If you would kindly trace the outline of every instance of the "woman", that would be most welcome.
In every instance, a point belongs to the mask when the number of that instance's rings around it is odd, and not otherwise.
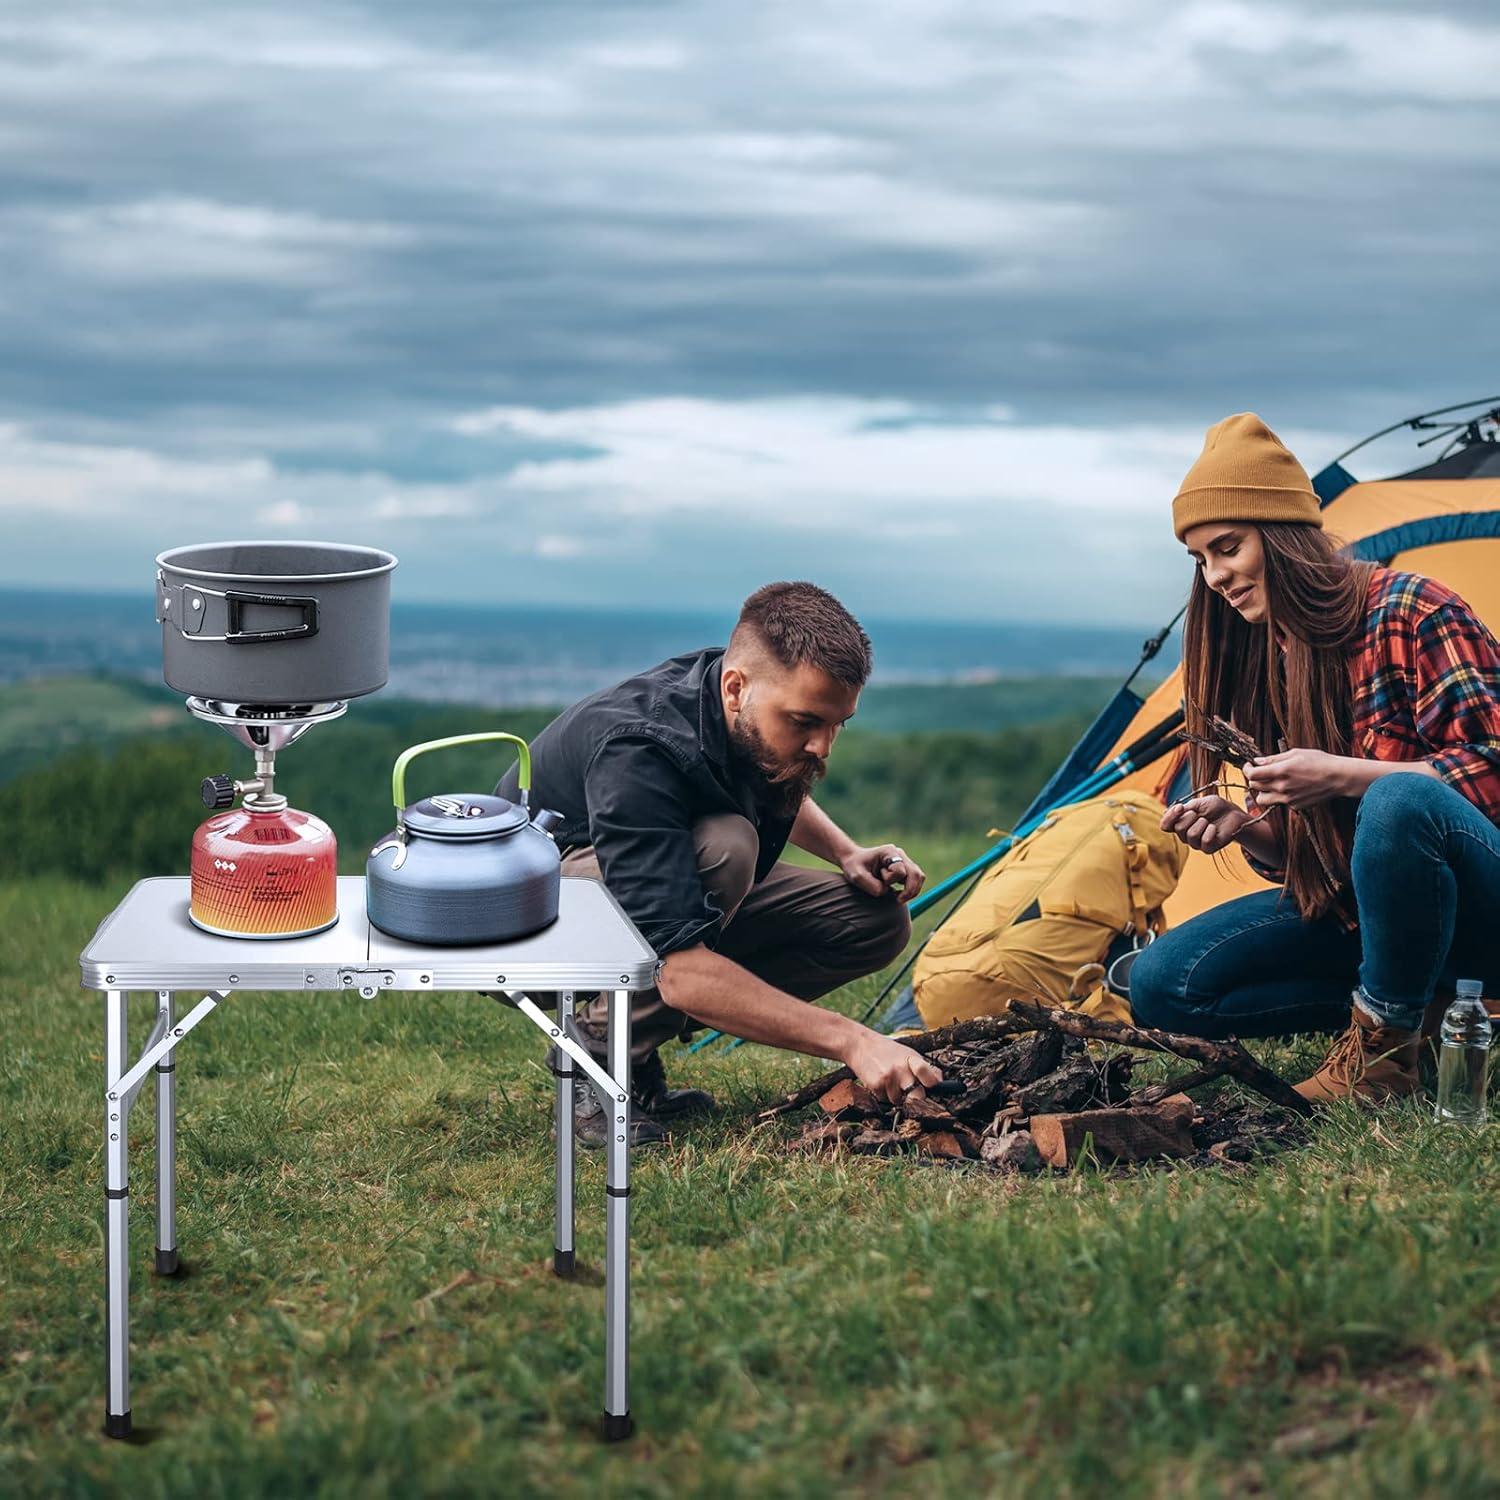
[[[1258,418],[1247,412],[1215,425],[1173,504],[1174,528],[1196,565],[1184,634],[1184,685],[1188,732],[1211,738],[1210,716],[1226,720],[1266,751],[1247,763],[1245,808],[1215,793],[1222,758],[1197,744],[1189,752],[1194,795],[1168,809],[1161,826],[1209,854],[1238,842],[1254,869],[1283,886],[1225,903],[1166,933],[1138,957],[1131,974],[1131,1009],[1144,1024],[1209,1036],[1249,1036],[1347,1028],[1300,1092],[1315,1103],[1348,1096],[1371,1100],[1416,1092],[1419,1031],[1436,988],[1458,974],[1496,981],[1500,970],[1500,645],[1457,594],[1432,580],[1346,559],[1324,532],[1319,505],[1303,467]]]

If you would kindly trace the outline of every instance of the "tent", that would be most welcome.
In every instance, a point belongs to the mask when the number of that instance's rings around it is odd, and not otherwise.
[[[1329,532],[1356,558],[1433,577],[1459,592],[1496,636],[1500,635],[1500,395],[1406,418],[1347,449],[1312,478]],[[1033,827],[1050,807],[1113,787],[1142,790],[1169,800],[1191,790],[1183,757],[1162,757],[1160,731],[1181,712],[1181,669],[1176,669],[1143,700],[1131,685],[1180,619],[1182,613],[1145,645],[1139,664],[1018,821],[1017,835]],[[1219,858],[1190,852],[1177,888],[1163,907],[1169,927],[1231,899],[1266,887],[1234,849]],[[1421,443],[1446,442],[1437,460],[1390,478],[1359,482],[1343,462],[1379,439],[1407,429],[1426,434]],[[938,924],[960,903],[980,873],[1014,841],[1008,838],[918,900],[913,911],[953,897]],[[907,986],[880,1021],[885,1030],[920,1024]],[[1110,776],[1110,762],[1127,747],[1140,745],[1157,734],[1140,767]],[[867,1014],[868,1018],[915,963],[914,951]]]

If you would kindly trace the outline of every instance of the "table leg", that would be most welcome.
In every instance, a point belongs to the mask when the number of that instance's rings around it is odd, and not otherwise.
[[[574,1083],[577,1073],[572,1059],[560,1048],[553,1048],[557,1086],[556,1109],[556,1140],[557,1144],[554,1251],[554,1272],[561,1277],[571,1276],[575,1269],[575,1172]],[[573,1027],[574,995],[573,991],[562,991],[557,996],[557,1023],[567,1037],[576,1039]]]
[[[107,990],[105,996],[105,1094],[106,1250],[107,1391],[105,1433],[112,1438],[127,1438],[131,1431],[129,1376],[129,1263],[127,1106],[117,1087],[128,1066],[127,994],[120,990]]]
[[[175,1050],[155,1065],[157,1105],[157,1220],[155,1267],[157,1273],[166,1276],[175,1275],[180,1267],[175,1230],[175,1181],[176,1123]],[[174,994],[167,989],[157,993],[158,1009],[165,1021],[165,1034],[171,1030],[174,1020]]]
[[[633,1432],[628,1393],[629,1332],[629,1107],[631,1063],[630,991],[612,991],[608,1011],[609,1072],[620,1088],[610,1105],[613,1124],[609,1139],[607,1168],[605,1389],[603,1433],[607,1441],[624,1439]]]

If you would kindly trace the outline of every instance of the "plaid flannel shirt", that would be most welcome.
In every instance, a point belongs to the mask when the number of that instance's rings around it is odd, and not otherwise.
[[[1421,575],[1376,568],[1370,579],[1365,632],[1349,659],[1353,686],[1351,750],[1359,757],[1388,762],[1427,760],[1445,781],[1500,825],[1500,644],[1454,590]],[[1281,880],[1285,874],[1251,859],[1251,866],[1266,879]]]
[[[1384,761],[1428,760],[1448,784],[1468,798],[1494,822],[1500,823],[1500,644],[1457,594],[1439,582],[1413,574],[1377,568],[1371,578],[1366,632],[1354,662],[1353,741],[1357,755]]]

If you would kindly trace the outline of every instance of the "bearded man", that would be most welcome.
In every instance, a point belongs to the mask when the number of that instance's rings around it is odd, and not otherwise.
[[[631,997],[632,1144],[662,1142],[672,1120],[714,1108],[709,1094],[668,1088],[657,1048],[704,1025],[750,1040],[842,1062],[868,1087],[891,1101],[940,1081],[941,1072],[914,1051],[840,1014],[806,1003],[890,963],[910,939],[908,904],[924,883],[923,871],[894,844],[860,845],[836,825],[809,796],[871,672],[868,635],[835,598],[808,582],[778,582],[747,598],[727,646],[680,655],[578,703],[552,722],[533,742],[533,803],[563,815],[555,832],[565,875],[600,877],[663,962],[658,989]],[[608,1122],[591,1086],[581,1077],[574,1083],[577,1138],[598,1146],[608,1137]],[[605,1062],[608,1000],[602,994],[580,1003],[575,1018],[580,1041]],[[788,841],[834,868],[814,871],[779,861]],[[514,800],[518,794],[514,766],[495,791]]]

